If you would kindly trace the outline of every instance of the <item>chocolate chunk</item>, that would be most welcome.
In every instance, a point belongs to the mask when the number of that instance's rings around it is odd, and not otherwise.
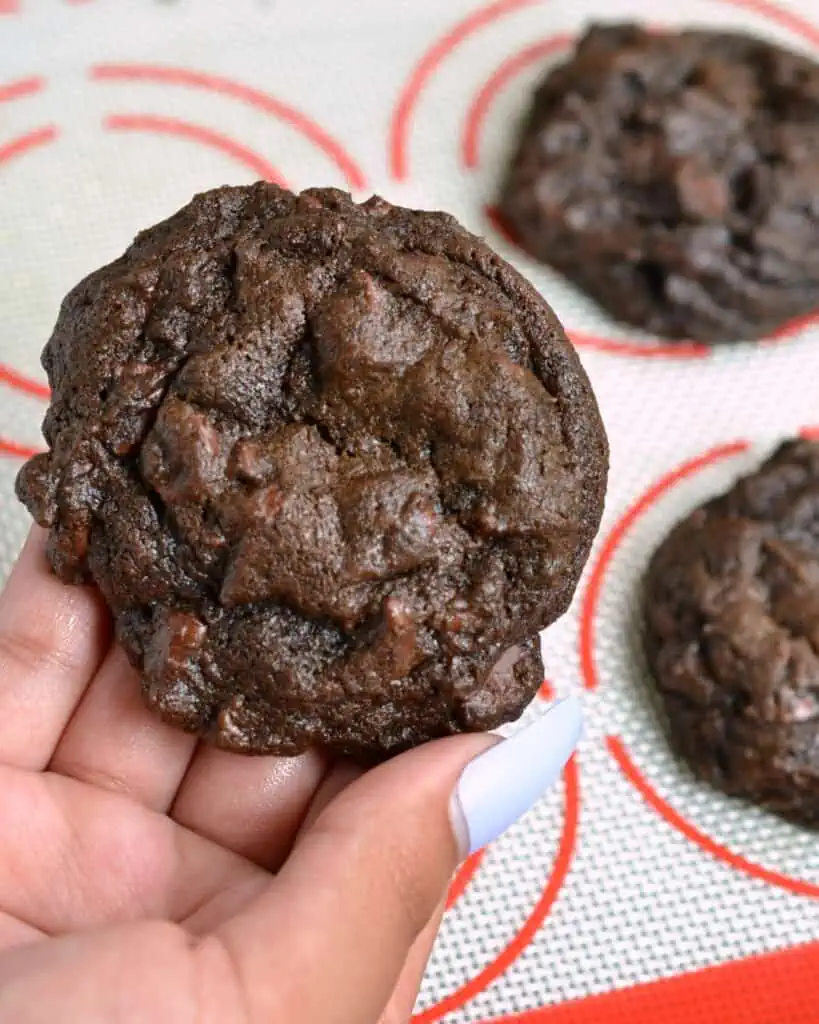
[[[819,827],[819,443],[799,439],[784,444],[754,473],[738,481],[730,491],[697,510],[675,528],[654,554],[645,581],[646,652],[665,708],[674,745],[696,773],[729,794],[743,796],[783,815]]]
[[[700,31],[661,33],[629,24],[591,26],[568,61],[550,71],[537,90],[501,192],[500,209],[511,230],[529,252],[566,275],[617,319],[673,340],[689,338],[712,344],[754,339],[770,334],[786,322],[819,308],[819,65],[804,57],[748,35]]]
[[[39,522],[50,528],[51,563],[61,579],[96,581],[113,611],[120,641],[142,673],[145,700],[169,721],[236,751],[292,754],[314,745],[355,755],[382,756],[451,732],[489,728],[517,715],[538,689],[542,675],[537,633],[567,608],[600,520],[607,473],[607,442],[588,380],[551,309],[515,271],[445,214],[408,211],[375,198],[359,206],[341,192],[320,188],[296,196],[269,183],[206,192],[164,223],[142,233],[121,259],[89,276],[67,296],[43,358],[54,394],[45,425],[50,450],[21,469],[17,492]]]

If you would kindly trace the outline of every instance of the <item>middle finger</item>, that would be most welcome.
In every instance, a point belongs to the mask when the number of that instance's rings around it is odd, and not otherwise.
[[[171,813],[177,823],[274,872],[286,858],[311,802],[327,771],[327,758],[315,750],[296,757],[245,756],[202,745],[197,752],[179,789]]]

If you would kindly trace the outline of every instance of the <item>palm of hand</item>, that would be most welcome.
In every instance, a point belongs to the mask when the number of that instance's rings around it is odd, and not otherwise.
[[[131,1013],[116,1020],[278,1020],[290,1017],[288,982],[254,988],[256,979],[272,974],[277,940],[298,971],[301,954],[306,971],[310,963],[309,933],[300,941],[300,921],[319,912],[284,893],[274,874],[285,864],[301,831],[358,774],[345,764],[330,768],[317,753],[293,759],[243,758],[203,746],[156,720],[142,707],[133,671],[110,639],[108,620],[96,594],[84,588],[65,588],[48,574],[39,532],[33,533],[0,603],[0,914],[0,1020],[81,1019],[73,1016],[23,1016],[36,985],[37,1005],[58,1007],[81,971],[91,970],[88,1008]],[[423,928],[380,1020],[406,1021],[438,921]],[[311,838],[310,863],[291,869],[297,892],[303,872],[320,870],[322,851],[332,853],[332,814],[326,835]],[[265,931],[264,916],[275,900],[280,927]],[[134,962],[141,965],[132,986],[128,982]],[[314,1020],[307,1010],[297,1019]]]

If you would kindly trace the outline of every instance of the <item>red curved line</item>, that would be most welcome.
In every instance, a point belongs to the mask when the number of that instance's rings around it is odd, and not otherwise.
[[[712,349],[704,344],[684,341],[671,343],[651,342],[642,343],[623,341],[565,328],[575,346],[608,354],[644,358],[686,359],[710,357]],[[792,338],[808,327],[819,322],[819,314],[811,313],[788,322],[767,338],[760,340],[757,344],[763,347],[772,345]],[[496,206],[486,206],[485,215],[495,229],[507,243],[517,248],[523,249],[514,232]]]
[[[45,85],[45,81],[42,77],[36,76],[31,77],[0,85],[0,102],[8,102],[35,94],[43,89]],[[0,14],[2,10],[0,7]]]
[[[542,700],[549,702],[556,700],[556,692],[553,686],[547,678],[541,685],[540,689],[538,691],[537,696]]]
[[[519,931],[494,961],[468,982],[433,1006],[412,1017],[412,1024],[431,1024],[463,1005],[486,988],[506,971],[531,942],[540,928],[554,903],[566,879],[576,846],[580,804],[579,774],[576,759],[572,758],[564,771],[565,790],[564,823],[556,858],[551,875],[537,903]]]
[[[93,80],[108,81],[145,81],[204,89],[237,99],[281,120],[297,130],[325,153],[337,166],[353,189],[365,189],[367,185],[366,176],[342,146],[316,123],[294,108],[257,89],[214,75],[189,69],[158,65],[110,63],[93,66],[88,74]]]
[[[26,152],[37,147],[54,141],[58,135],[56,126],[50,125],[31,131],[0,145],[0,165],[1,165]]]
[[[819,440],[819,425],[815,426],[810,426],[803,428],[800,432],[801,436],[809,440]]]
[[[606,736],[606,746],[622,772],[650,807],[685,837],[717,860],[756,879],[796,894],[819,899],[819,885],[784,875],[756,864],[715,841],[700,831],[677,812],[655,791],[634,764],[621,740],[613,736]]]
[[[0,362],[0,382],[16,391],[38,399],[49,400],[51,392],[47,386],[37,381],[22,375],[6,364]]]
[[[22,445],[16,442],[0,437],[0,456],[22,459],[27,459],[39,453],[42,450],[25,445]]]
[[[814,326],[819,320],[819,314],[815,313],[809,313],[793,319],[779,328],[768,338],[763,340],[762,344],[776,342],[793,338],[809,327]]]
[[[20,0],[0,0],[0,16],[5,15],[10,15],[19,13],[21,9],[21,5]]]
[[[213,148],[244,164],[258,177],[275,183],[286,188],[284,180],[275,167],[264,158],[245,146],[226,136],[199,125],[179,120],[151,115],[137,114],[139,115],[111,115],[105,118],[103,124],[105,129],[111,131],[140,131],[171,135],[193,141]]]
[[[615,553],[627,532],[644,513],[678,482],[719,461],[740,454],[749,448],[748,441],[740,440],[714,447],[705,453],[684,463],[666,474],[644,492],[617,522],[603,543],[589,577],[581,602],[579,639],[581,668],[585,687],[590,691],[600,686],[595,657],[595,633],[599,601],[605,576]]]
[[[572,43],[573,37],[567,34],[553,36],[530,45],[505,60],[488,79],[476,95],[468,111],[464,124],[461,148],[463,165],[470,169],[477,168],[480,136],[486,116],[496,96],[513,78],[530,65],[552,55],[555,51],[564,49]]]
[[[566,48],[573,42],[573,37],[567,33],[553,36],[530,45],[505,60],[489,78],[474,99],[467,114],[462,137],[462,159],[464,166],[471,169],[477,167],[480,132],[487,113],[497,93],[505,87],[509,81],[531,64],[552,55],[554,51]],[[819,46],[819,30],[801,17],[781,9],[763,0],[720,0],[725,3],[758,13],[813,43]],[[782,332],[794,333],[795,327],[788,325]]]
[[[767,0],[721,0],[721,2],[764,17],[784,28],[803,38],[813,45],[819,46],[819,29],[799,15],[786,10]]]
[[[430,77],[444,60],[471,35],[488,25],[524,7],[531,5],[539,0],[493,0],[495,1],[478,9],[458,22],[426,51],[413,69],[399,96],[392,118],[390,129],[389,156],[390,174],[397,180],[403,180],[408,174],[407,137],[411,117],[420,94]]]
[[[708,347],[694,343],[683,342],[670,344],[654,343],[649,342],[645,344],[616,340],[572,330],[568,332],[574,344],[578,347],[608,354],[645,358],[678,359],[705,358],[712,354]]]
[[[450,910],[461,897],[477,871],[487,851],[483,847],[466,859],[457,873],[451,885],[447,896],[446,909]]]

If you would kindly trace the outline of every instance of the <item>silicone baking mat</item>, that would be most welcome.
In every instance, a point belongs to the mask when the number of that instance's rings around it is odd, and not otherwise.
[[[819,14],[813,0],[683,0],[661,8],[650,0],[494,0],[298,0],[117,0],[0,0],[0,551],[0,573],[5,575],[28,525],[11,492],[20,457],[38,447],[46,390],[38,359],[63,293],[83,274],[120,253],[137,230],[169,214],[199,189],[268,177],[296,188],[333,183],[363,199],[374,190],[399,203],[450,210],[517,264],[550,299],[581,352],[598,394],[612,445],[611,485],[601,534],[571,612],[543,637],[548,679],[543,694],[585,689],[590,731],[558,790],[459,874],[417,1007],[416,1024],[501,1021],[795,1024],[819,1019],[819,838],[704,788],[670,756],[650,696],[640,652],[635,596],[647,557],[672,522],[758,460],[781,438],[819,424],[819,326],[802,321],[764,343],[711,352],[692,345],[668,346],[609,322],[569,286],[516,250],[495,226],[491,204],[514,129],[539,74],[563,55],[589,18],[739,27],[819,56]]]

